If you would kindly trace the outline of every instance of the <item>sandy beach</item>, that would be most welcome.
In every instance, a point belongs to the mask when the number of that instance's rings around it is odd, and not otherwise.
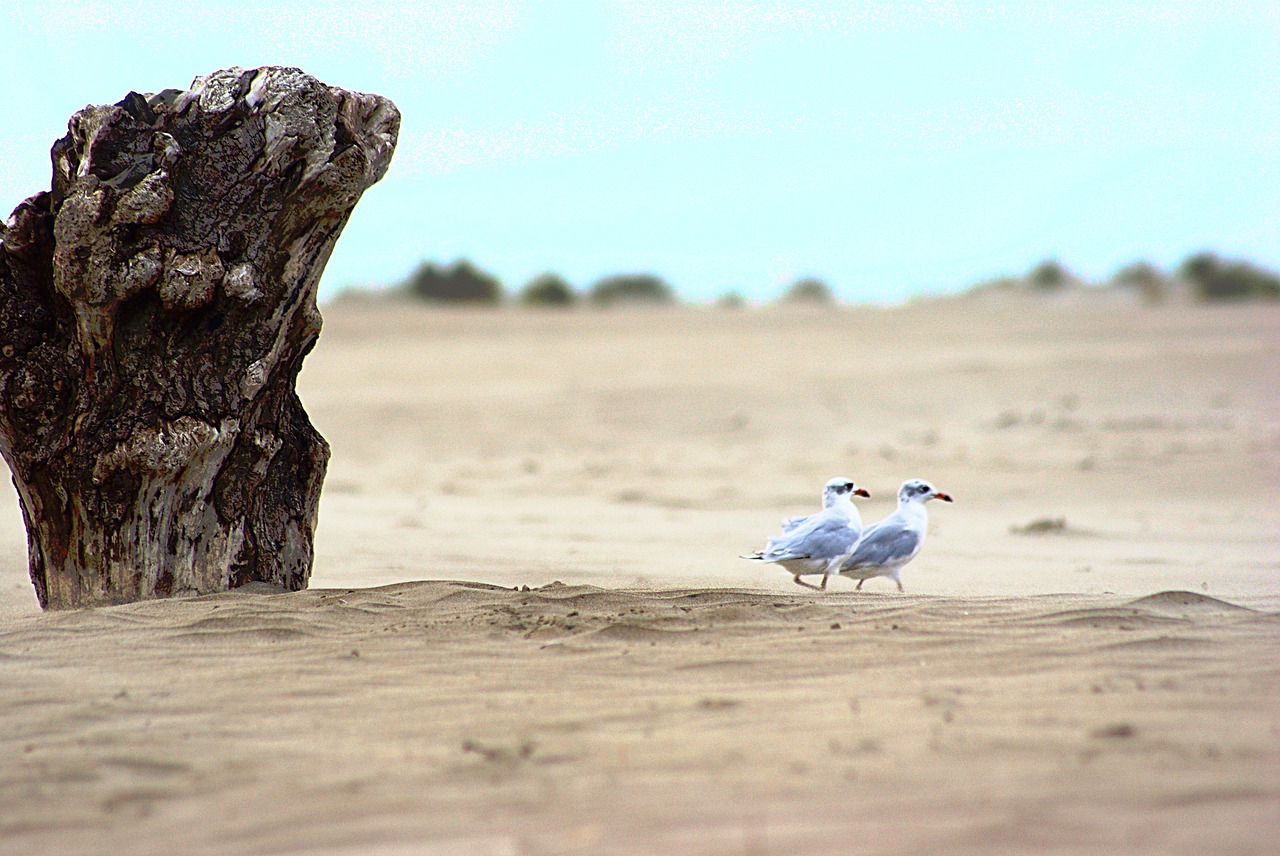
[[[259,590],[43,615],[27,575],[25,530],[6,470],[0,499],[0,853],[434,854],[1275,853],[1280,822],[1280,305],[1142,307],[1100,297],[1089,303],[954,298],[889,309],[451,310],[362,298],[325,305],[325,329],[298,382],[302,401],[333,452],[321,505],[311,589],[293,594]],[[858,504],[867,523],[888,514],[904,478],[926,477],[956,501],[931,504],[928,543],[895,586],[835,579],[826,594],[799,589],[783,571],[737,558],[761,547],[785,516],[816,511],[823,482],[848,475],[873,494]]]

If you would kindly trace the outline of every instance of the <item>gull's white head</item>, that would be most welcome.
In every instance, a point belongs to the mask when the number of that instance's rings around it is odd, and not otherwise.
[[[903,483],[899,492],[899,502],[903,503],[912,502],[918,502],[923,503],[935,498],[948,502],[953,502],[952,498],[947,494],[939,491],[928,482],[920,479],[912,479]]]
[[[823,494],[823,501],[824,507],[830,507],[833,503],[842,498],[851,500],[853,496],[867,497],[871,496],[866,490],[856,485],[852,480],[838,476],[828,481],[824,487]]]

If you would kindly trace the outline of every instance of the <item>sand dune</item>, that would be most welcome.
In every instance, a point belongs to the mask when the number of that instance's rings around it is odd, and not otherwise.
[[[16,852],[586,852],[979,852],[1047,846],[1073,852],[1266,852],[1274,842],[1278,752],[1275,724],[1280,616],[1192,593],[1166,592],[1139,599],[1070,595],[996,598],[834,594],[823,597],[732,589],[619,590],[557,584],[524,591],[466,582],[413,582],[377,588],[220,596],[47,616],[0,634],[7,674],[4,842]]]
[[[1275,307],[1001,307],[952,301],[892,311],[469,313],[375,304],[335,304],[300,384],[303,399],[334,451],[322,504],[313,589],[293,594],[258,591],[41,615],[27,580],[22,522],[10,489],[0,512],[0,853],[802,853],[1005,852],[1272,853],[1280,828],[1280,504],[1280,314]],[[871,489],[864,520],[888,514],[901,479],[925,476],[958,501],[932,510],[930,539],[897,593],[889,582],[836,580],[826,595],[800,590],[785,573],[735,558],[762,545],[782,516],[816,509],[821,483],[840,473]]]

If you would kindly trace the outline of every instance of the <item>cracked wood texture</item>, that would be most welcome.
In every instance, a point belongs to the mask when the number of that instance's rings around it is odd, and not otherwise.
[[[327,86],[295,68],[225,69],[195,80],[190,89],[128,95],[116,105],[88,106],[70,118],[67,135],[53,145],[53,188],[23,201],[0,231],[0,449],[13,474],[27,528],[31,577],[42,607],[65,608],[222,591],[256,580],[294,590],[306,587],[328,445],[310,423],[295,393],[295,377],[322,328],[315,289],[329,254],[362,192],[386,174],[401,119],[388,99]]]

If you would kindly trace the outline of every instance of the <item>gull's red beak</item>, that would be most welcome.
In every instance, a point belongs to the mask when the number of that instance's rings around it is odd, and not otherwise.
[[[868,498],[870,498],[870,495],[868,491],[864,489],[859,487],[853,491],[853,495]]]
[[[935,492],[934,497],[935,498],[948,502],[953,502],[952,497],[945,493],[941,492]]]

